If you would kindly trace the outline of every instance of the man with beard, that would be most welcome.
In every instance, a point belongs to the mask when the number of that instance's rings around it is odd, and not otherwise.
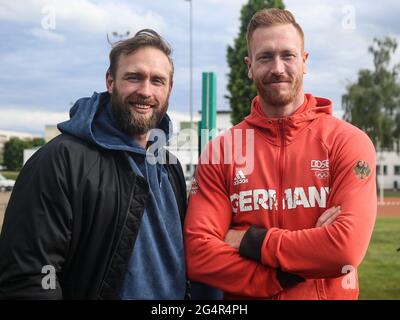
[[[248,76],[255,84],[258,94],[252,101],[251,113],[240,123],[208,145],[200,159],[191,193],[184,230],[188,275],[190,280],[202,282],[223,290],[227,299],[253,298],[264,299],[354,299],[358,298],[357,269],[367,250],[376,217],[375,150],[367,135],[351,125],[332,116],[332,106],[329,100],[304,93],[303,82],[308,54],[304,50],[304,33],[289,11],[276,9],[258,11],[252,18],[247,30],[248,57],[244,58],[248,68]],[[250,135],[255,138],[252,144],[242,142]],[[244,156],[245,161],[236,155]]]
[[[116,43],[110,53],[110,65],[106,77],[107,92],[94,93],[92,97],[79,99],[70,111],[71,119],[58,125],[61,134],[43,147],[32,156],[21,171],[9,202],[0,239],[0,298],[57,299],[184,299],[186,292],[186,275],[182,233],[182,222],[186,207],[186,189],[182,169],[176,159],[162,148],[156,149],[156,155],[148,152],[154,139],[149,138],[150,131],[155,127],[168,138],[171,133],[171,121],[166,113],[173,80],[173,65],[170,46],[152,29],[140,30],[133,38]]]

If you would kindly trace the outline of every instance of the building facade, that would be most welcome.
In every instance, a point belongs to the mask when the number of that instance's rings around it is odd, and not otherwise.
[[[400,153],[392,151],[391,152],[387,151],[377,152],[377,156],[376,165],[377,163],[376,169],[378,184],[379,189],[383,186],[384,189],[400,190]]]

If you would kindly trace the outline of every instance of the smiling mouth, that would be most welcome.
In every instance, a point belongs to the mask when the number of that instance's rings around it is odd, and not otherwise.
[[[131,102],[129,102],[129,105],[135,112],[145,114],[151,111],[152,109],[152,105],[142,104]]]
[[[290,83],[290,81],[272,81],[270,82],[269,83],[269,84],[273,84],[286,83]]]
[[[140,104],[131,102],[130,104],[129,102],[129,105],[135,108],[142,109],[148,109],[152,107],[151,105]]]

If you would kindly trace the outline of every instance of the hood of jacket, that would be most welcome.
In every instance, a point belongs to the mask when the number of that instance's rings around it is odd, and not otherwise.
[[[146,150],[142,147],[131,137],[119,129],[116,122],[111,109],[110,98],[110,94],[106,92],[99,93],[95,92],[92,96],[79,99],[70,110],[70,120],[58,124],[57,127],[63,133],[69,134],[106,149],[132,152],[137,154],[146,155]],[[162,130],[166,136],[167,142],[172,133],[172,124],[169,117],[166,113],[157,128]]]
[[[292,115],[278,118],[274,117],[268,117],[261,108],[258,95],[252,101],[251,113],[245,118],[244,122],[258,130],[260,134],[264,136],[267,141],[273,144],[281,145],[283,140],[285,144],[289,144],[305,129],[316,119],[324,115],[332,115],[332,102],[326,98],[315,97],[310,94],[305,94],[305,98],[303,103]]]

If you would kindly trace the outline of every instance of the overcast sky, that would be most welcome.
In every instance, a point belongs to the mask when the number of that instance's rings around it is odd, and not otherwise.
[[[108,66],[108,55],[110,48],[105,35],[114,31],[125,33],[128,29],[132,34],[142,28],[154,28],[172,44],[176,71],[174,79],[174,87],[170,102],[172,117],[178,118],[189,112],[189,2],[182,0],[119,0],[115,1],[95,0],[0,0],[0,129],[29,132],[43,134],[45,124],[53,124],[67,119],[71,103],[82,97],[105,90],[104,74]],[[367,50],[374,37],[392,36],[400,42],[400,20],[398,16],[400,9],[400,2],[396,0],[366,1],[355,0],[285,0],[286,8],[292,11],[304,30],[306,51],[310,53],[308,64],[309,69],[305,79],[305,91],[333,100],[336,115],[341,115],[341,96],[344,92],[347,81],[355,80],[359,68],[372,68],[372,60]],[[240,9],[248,0],[193,0],[194,48],[194,111],[201,109],[201,73],[213,71],[217,73],[218,89],[218,110],[230,109],[225,99],[228,69],[226,61],[226,50],[238,33]],[[400,61],[398,53],[395,61]]]

